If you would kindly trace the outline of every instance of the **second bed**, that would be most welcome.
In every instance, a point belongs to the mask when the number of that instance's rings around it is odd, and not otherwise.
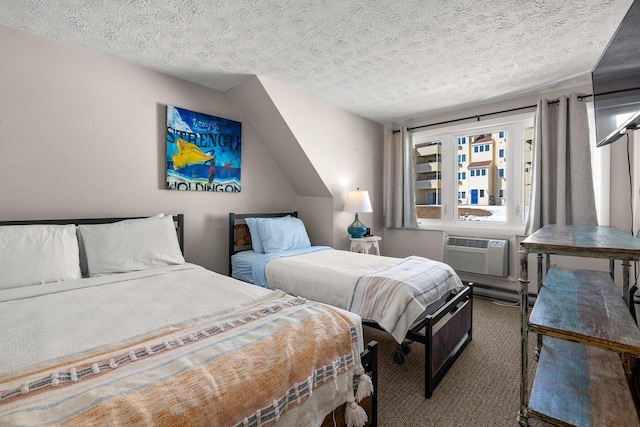
[[[348,310],[361,316],[365,324],[382,329],[392,335],[399,345],[393,359],[402,364],[407,349],[405,340],[421,342],[426,347],[424,396],[430,398],[436,387],[472,338],[472,286],[463,284],[451,267],[443,263],[419,257],[395,258],[337,250],[324,246],[311,246],[302,223],[295,212],[288,213],[248,214],[229,214],[229,228],[230,273],[233,277],[261,286],[280,290]]]

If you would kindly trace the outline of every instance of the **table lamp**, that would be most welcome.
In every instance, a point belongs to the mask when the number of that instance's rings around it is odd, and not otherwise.
[[[372,212],[372,206],[370,200],[368,191],[360,191],[359,189],[356,191],[352,191],[348,192],[344,208],[344,211],[349,212],[355,212],[355,217],[354,222],[346,229],[352,238],[361,238],[365,235],[367,227],[359,220],[358,213],[368,212]]]

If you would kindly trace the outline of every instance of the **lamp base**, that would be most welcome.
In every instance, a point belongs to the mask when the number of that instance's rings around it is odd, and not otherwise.
[[[355,216],[354,222],[349,226],[347,230],[349,234],[350,234],[352,238],[361,238],[365,235],[367,228],[359,219],[358,217],[358,213],[356,213]]]

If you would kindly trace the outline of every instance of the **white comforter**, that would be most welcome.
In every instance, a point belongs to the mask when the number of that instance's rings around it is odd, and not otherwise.
[[[419,257],[399,258],[388,257],[337,250],[325,250],[288,257],[282,257],[270,260],[266,265],[265,273],[270,289],[282,289],[286,293],[329,304],[356,313],[366,320],[375,321],[401,344],[410,327],[431,303],[435,303],[451,292],[463,290],[462,282],[451,267],[443,263]],[[371,301],[371,295],[380,302],[379,306],[371,309],[364,300]],[[376,290],[372,291],[370,287],[364,286],[377,280]],[[392,278],[396,278],[394,286],[390,286]]]
[[[155,329],[212,313],[226,311],[264,295],[264,289],[234,286],[236,282],[221,275],[212,283],[211,272],[191,263],[142,271],[4,290],[0,292],[0,321],[4,332],[0,338],[0,373],[30,366],[37,363],[135,337]],[[132,307],[136,307],[135,322],[130,321]],[[181,271],[181,278],[177,282],[175,274],[166,273]],[[176,293],[177,285],[182,289]],[[138,281],[132,286],[133,280]]]
[[[362,333],[359,317],[327,306],[244,283],[190,264],[129,273],[0,291],[0,322],[4,331],[0,336],[0,425],[22,425],[26,423],[66,423],[84,425],[99,420],[110,425],[127,424],[152,425],[168,419],[203,425],[261,425],[274,414],[286,426],[319,424],[327,413],[341,403],[353,398],[353,384],[362,369],[357,354],[362,351]]]
[[[236,280],[210,271],[194,264],[184,264],[135,272],[10,289],[0,291],[0,324],[3,332],[0,336],[0,379],[5,373],[70,354],[84,351],[100,346],[133,338],[152,330],[215,313],[224,314],[258,299],[271,291],[260,287],[247,285]],[[131,321],[131,307],[136,307],[135,322]],[[362,324],[358,317],[349,316],[356,325]],[[359,345],[362,352],[363,343],[360,337]]]

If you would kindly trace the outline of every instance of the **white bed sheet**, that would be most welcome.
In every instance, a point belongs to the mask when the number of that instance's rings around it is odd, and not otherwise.
[[[297,296],[302,296],[311,300],[320,301],[346,310],[350,308],[356,283],[360,277],[400,263],[400,258],[388,257],[337,250],[327,250],[289,257],[283,257],[272,260],[266,266],[266,272],[267,281],[271,289],[280,289],[287,293]]]
[[[354,306],[362,307],[363,288],[358,283],[384,271],[398,267],[410,259],[387,257],[332,249],[273,259],[266,264],[265,273],[268,285],[272,289],[279,289],[290,294],[329,304],[361,315],[363,319],[377,322],[400,343],[413,323],[420,319],[428,309],[438,308],[452,292],[457,292],[463,290],[463,284],[453,270],[448,265],[423,258],[411,257],[421,268],[417,277],[408,282],[403,279],[396,283],[400,288],[381,287],[373,293],[379,308],[367,311],[376,315],[371,318]],[[420,296],[412,299],[411,294]]]
[[[7,373],[69,355],[83,352],[116,342],[120,342],[140,336],[151,331],[215,313],[222,314],[256,301],[262,296],[272,291],[245,283],[210,271],[194,264],[185,264],[156,268],[142,271],[4,290],[0,291],[0,324],[4,326],[0,339],[0,379]],[[364,349],[360,316],[345,312],[358,327],[359,333],[358,343],[360,352]]]

